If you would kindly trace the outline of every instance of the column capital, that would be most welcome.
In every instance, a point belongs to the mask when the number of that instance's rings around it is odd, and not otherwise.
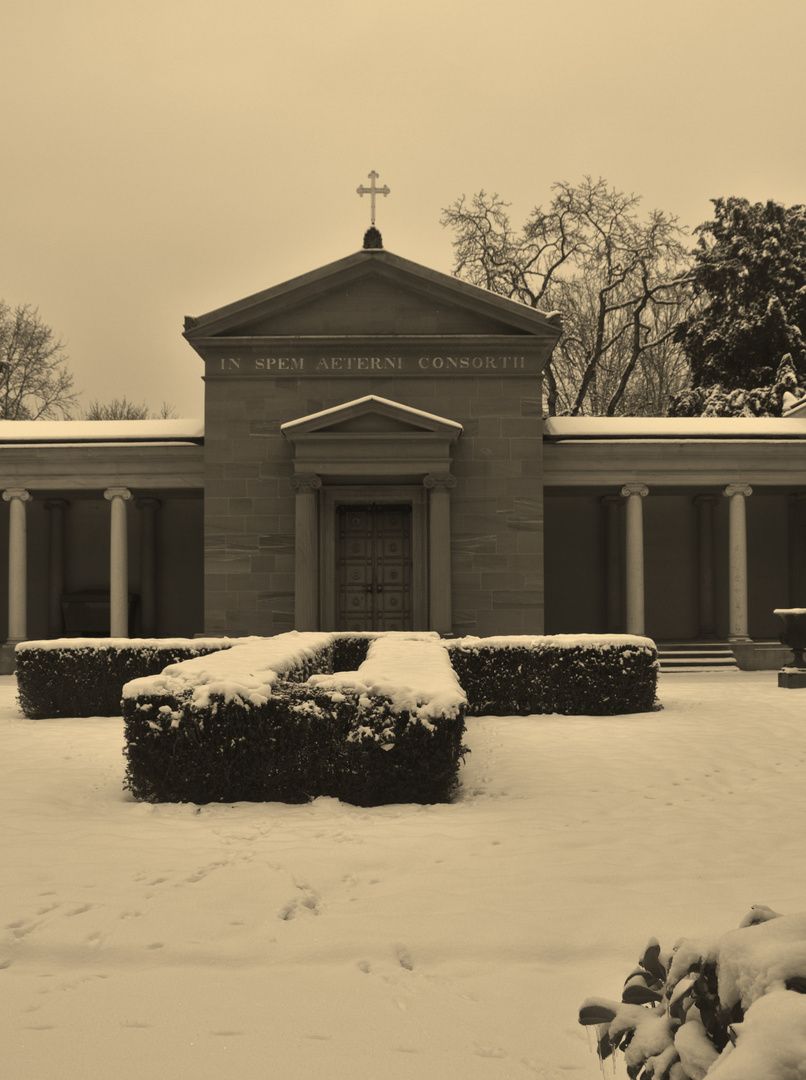
[[[425,475],[423,480],[423,484],[428,490],[441,491],[447,491],[456,487],[456,477],[450,473],[436,474],[430,473]]]
[[[717,496],[713,494],[699,494],[694,496],[692,500],[693,504],[697,506],[711,505],[717,500]]]
[[[10,488],[3,491],[2,497],[6,501],[18,500],[22,502],[32,501],[33,497],[27,489],[19,488]]]
[[[128,500],[132,498],[132,493],[126,486],[113,486],[104,490],[104,498],[110,501],[118,499]]]
[[[622,488],[620,493],[621,497],[627,498],[634,495],[642,497],[646,497],[650,491],[646,485],[639,483],[627,483]]]
[[[609,506],[617,506],[622,504],[624,498],[619,494],[606,494],[608,495],[601,496],[599,501],[602,505]]]
[[[70,506],[69,501],[59,498],[45,500],[43,504],[45,510],[50,511],[60,511],[65,510]]]
[[[723,496],[730,497],[737,495],[741,495],[746,497],[752,495],[753,491],[752,487],[750,485],[740,482],[734,482],[727,485],[723,491]]]
[[[317,474],[311,473],[301,473],[291,477],[291,484],[297,494],[301,494],[306,491],[314,491],[319,490],[322,486],[322,480]]]
[[[135,507],[139,510],[157,509],[161,505],[160,500],[154,497],[143,497],[135,499]]]

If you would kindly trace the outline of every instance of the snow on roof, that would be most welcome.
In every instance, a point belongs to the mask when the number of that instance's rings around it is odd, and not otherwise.
[[[204,436],[204,421],[200,419],[156,419],[152,420],[121,420],[101,421],[79,420],[0,420],[0,444],[14,444],[81,443],[174,442],[201,441]]]
[[[552,417],[544,419],[544,435],[551,441],[573,440],[742,439],[806,439],[806,410],[798,415],[793,409],[786,417],[737,418],[601,417]],[[0,421],[0,445],[41,444],[200,442],[204,439],[204,420],[199,418],[182,419],[93,421],[79,420]],[[374,401],[419,419],[451,425],[460,433],[463,426],[458,422],[373,395],[304,417],[308,421],[339,413],[349,406]],[[284,430],[302,422],[298,419],[280,426]]]
[[[544,434],[550,440],[586,439],[609,440],[643,439],[647,440],[668,439],[763,439],[806,438],[806,417],[789,417],[784,418],[772,417],[745,418],[702,417],[690,418],[650,417],[550,417],[544,420]]]

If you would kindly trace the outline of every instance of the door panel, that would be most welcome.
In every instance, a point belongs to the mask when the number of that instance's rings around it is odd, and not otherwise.
[[[337,506],[337,622],[339,630],[412,630],[411,599],[411,505],[358,504]]]

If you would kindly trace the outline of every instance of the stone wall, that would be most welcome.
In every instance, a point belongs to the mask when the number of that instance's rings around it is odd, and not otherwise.
[[[371,394],[460,422],[465,429],[455,448],[453,470],[457,483],[451,495],[452,596],[455,634],[535,633],[542,632],[542,593],[541,392],[539,377],[509,372],[505,376],[438,373],[402,378],[393,376],[245,376],[239,373],[208,375],[206,384],[205,457],[205,632],[209,634],[274,634],[294,628],[294,494],[291,486],[292,448],[280,431],[280,424]]]

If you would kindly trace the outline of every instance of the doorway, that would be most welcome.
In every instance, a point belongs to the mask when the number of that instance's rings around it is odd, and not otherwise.
[[[397,631],[413,629],[412,602],[412,504],[359,503],[355,504],[340,504],[336,509],[337,629],[345,631]]]

